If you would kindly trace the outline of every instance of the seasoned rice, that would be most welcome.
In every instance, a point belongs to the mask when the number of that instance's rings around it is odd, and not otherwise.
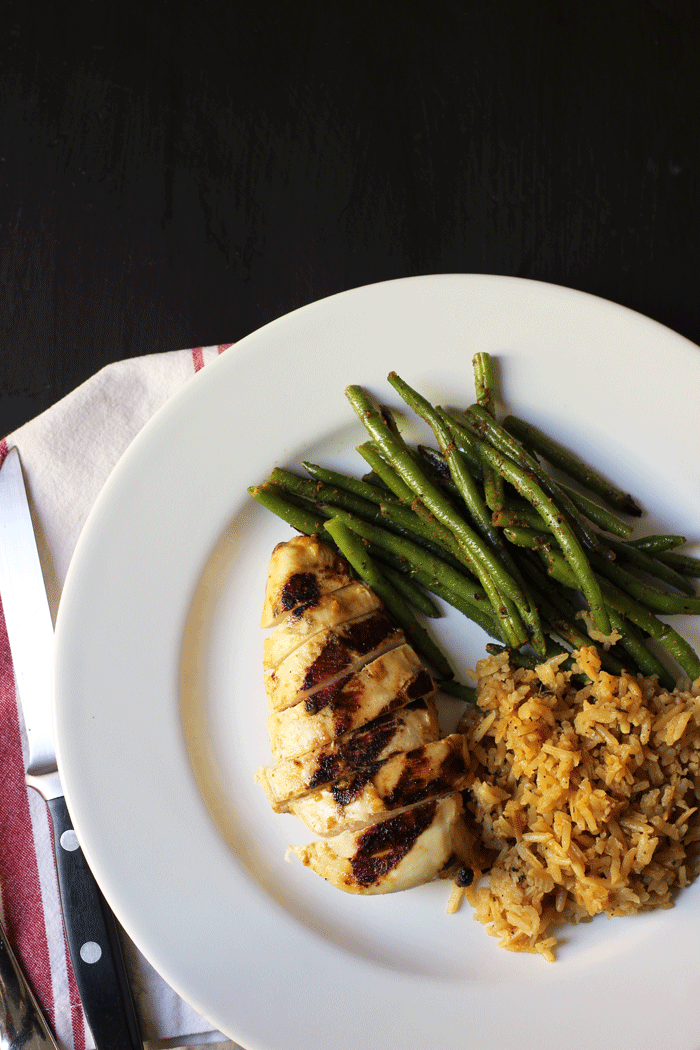
[[[481,660],[476,669],[479,716],[465,719],[475,777],[469,804],[481,832],[484,856],[471,886],[452,895],[451,910],[462,892],[474,908],[474,915],[507,950],[536,952],[553,961],[557,942],[556,929],[564,923],[577,923],[602,913],[610,917],[673,906],[674,895],[697,875],[700,832],[700,679],[688,688],[667,692],[654,677],[613,676],[602,670],[594,647],[577,651],[572,672],[560,669],[565,657],[556,657],[533,670],[509,668],[507,653]]]

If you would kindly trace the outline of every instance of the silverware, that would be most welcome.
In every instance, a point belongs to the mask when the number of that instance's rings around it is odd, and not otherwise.
[[[53,646],[53,627],[26,494],[18,450],[11,448],[0,468],[0,589],[17,684],[27,730],[29,757],[25,780],[46,799],[53,830],[57,871],[65,931],[78,988],[97,1050],[138,1050],[142,1045],[119,941],[118,926],[87,865],[68,812],[56,764],[51,709]]]
[[[0,922],[0,1047],[4,1050],[58,1050],[58,1046],[14,954],[4,929]]]

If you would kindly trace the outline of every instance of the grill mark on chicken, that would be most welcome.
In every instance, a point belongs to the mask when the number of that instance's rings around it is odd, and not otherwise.
[[[406,754],[406,767],[398,779],[394,788],[385,795],[384,799],[388,808],[411,805],[422,798],[428,784],[431,793],[437,795],[454,790],[458,777],[467,775],[467,768],[463,755],[456,750],[450,750],[440,764],[439,771],[435,773],[429,757],[429,751],[422,747]]]
[[[295,623],[300,621],[307,612],[318,604],[318,595],[301,605],[298,606],[291,611],[288,618],[288,623]]]
[[[367,725],[372,720],[409,704],[416,689],[411,688],[419,674],[424,687],[421,698],[434,693],[434,685],[429,675],[424,675],[415,653],[409,645],[403,645],[366,664],[361,671],[348,675],[324,687],[287,710],[273,713],[267,721],[273,752],[278,760],[302,754]]]
[[[287,617],[296,603],[303,604],[314,599],[316,595],[323,595],[351,584],[354,579],[347,561],[338,555],[326,544],[320,542],[318,537],[298,536],[275,547],[270,563],[260,626],[271,628]]]
[[[397,866],[412,848],[418,838],[429,826],[434,818],[437,802],[432,800],[371,827],[360,836],[356,853],[350,860],[353,877],[360,886],[369,886],[377,882],[390,871]]]
[[[303,690],[312,689],[318,684],[343,671],[355,656],[363,656],[375,650],[381,643],[401,636],[402,632],[383,612],[379,611],[371,615],[342,625],[323,648],[321,652],[309,667],[302,683]]]
[[[380,768],[381,763],[375,763],[360,770],[348,778],[343,778],[331,786],[330,791],[334,800],[339,807],[344,807],[348,805],[359,797],[364,787],[374,776]]]
[[[357,704],[353,704],[353,694],[358,697],[360,692],[359,688],[353,691],[348,685],[355,676],[347,675],[307,697],[304,702],[304,707],[309,714],[315,714],[324,708],[330,706],[336,706],[338,697],[342,696],[342,707],[350,711],[356,709]]]
[[[309,779],[308,788],[312,789],[334,781],[349,768],[359,769],[372,765],[394,735],[395,725],[391,714],[381,717],[368,724],[366,730],[348,739],[347,743],[333,754],[319,753],[316,773]],[[426,704],[421,699],[407,706],[416,709]]]
[[[305,708],[309,714],[316,714],[326,707],[330,708],[333,716],[335,736],[341,736],[351,728],[354,714],[360,707],[365,696],[365,688],[355,674],[350,674],[315,692],[304,700]],[[407,698],[411,700],[419,699],[432,691],[434,686],[430,675],[422,670],[398,693],[385,710],[385,714],[394,709],[405,705]]]
[[[290,804],[290,809],[313,831],[323,836],[334,835],[343,829],[356,830],[379,821],[384,816],[429,800],[443,797],[466,789],[474,778],[467,761],[465,738],[459,733],[441,739],[416,745],[411,748],[398,751],[362,768],[348,771],[324,787],[308,792]]]
[[[320,595],[316,576],[313,572],[294,573],[283,586],[280,597],[281,608],[287,612],[294,609],[300,602],[308,607],[318,601]]]
[[[425,669],[421,668],[415,678],[406,686],[405,693],[409,700],[414,700],[423,697],[433,689],[433,682],[431,677]]]

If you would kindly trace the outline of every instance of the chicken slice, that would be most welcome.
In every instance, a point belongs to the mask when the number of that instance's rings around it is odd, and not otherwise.
[[[393,892],[410,888],[437,878],[450,877],[461,866],[468,864],[471,851],[471,841],[463,816],[462,795],[455,793],[442,798],[430,800],[357,832],[346,831],[330,839],[318,840],[307,845],[290,847],[290,851],[303,863],[338,889],[354,894],[375,894]]]
[[[318,600],[321,596],[353,583],[354,578],[347,562],[316,536],[295,536],[290,540],[276,546],[271,557],[268,573],[261,624],[263,628],[273,627],[282,621],[285,616],[300,605],[307,605]]]
[[[255,779],[262,785],[275,812],[287,812],[289,802],[309,792],[398,752],[408,751],[439,738],[440,734],[435,707],[431,700],[420,700],[372,721],[362,728],[307,754],[284,760],[273,767],[259,767]]]
[[[312,831],[321,836],[334,836],[343,831],[357,831],[395,812],[430,799],[465,790],[474,779],[470,769],[465,736],[454,734],[439,740],[422,745],[410,751],[397,754],[293,801],[288,807]]]
[[[270,710],[278,711],[297,703],[302,699],[342,677],[357,670],[365,663],[405,642],[403,631],[384,611],[378,609],[365,616],[319,632],[292,652],[277,668],[263,672]]]
[[[297,606],[264,641],[263,664],[265,669],[275,668],[292,652],[320,630],[338,625],[346,621],[356,619],[381,607],[381,601],[375,593],[363,583],[357,581],[347,586],[322,596],[316,600]]]
[[[367,664],[359,671],[336,681],[294,706],[271,714],[267,721],[272,752],[277,761],[305,754],[322,746],[334,739],[357,729],[369,722],[412,701],[430,696],[435,690],[434,683],[410,645],[403,644]]]

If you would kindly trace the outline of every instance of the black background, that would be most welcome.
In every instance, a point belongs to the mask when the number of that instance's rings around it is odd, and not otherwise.
[[[631,306],[700,343],[700,9],[697,2],[650,0],[536,0],[283,3],[204,0],[11,2],[2,5],[0,68],[0,433],[7,434],[110,361],[146,353],[233,341],[299,305],[368,282],[426,273],[473,272],[515,275],[572,286]]]

